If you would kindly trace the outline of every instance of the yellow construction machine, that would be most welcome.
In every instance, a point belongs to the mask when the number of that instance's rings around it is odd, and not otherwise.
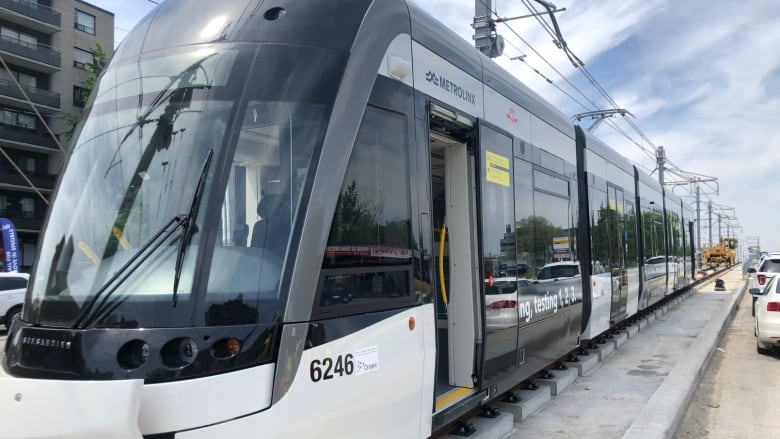
[[[720,244],[712,245],[705,245],[702,249],[702,268],[710,268],[727,267],[733,265],[735,262],[738,242],[736,238],[723,238]]]

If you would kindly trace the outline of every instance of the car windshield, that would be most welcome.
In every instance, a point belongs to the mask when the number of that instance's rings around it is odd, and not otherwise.
[[[161,51],[126,60],[113,61],[102,76],[78,133],[50,212],[23,317],[25,321],[54,326],[74,326],[86,316],[97,327],[167,327],[266,323],[277,319],[283,309],[285,293],[279,287],[297,208],[316,152],[322,140],[345,57],[330,50],[270,45],[254,46],[208,45]],[[192,213],[190,239],[184,243],[184,227],[168,226],[169,235],[157,236],[165,224],[190,212],[192,206],[200,207]],[[200,178],[205,179],[199,204],[195,196]],[[180,275],[175,302],[173,297],[175,273]],[[294,69],[305,59],[310,69]]]

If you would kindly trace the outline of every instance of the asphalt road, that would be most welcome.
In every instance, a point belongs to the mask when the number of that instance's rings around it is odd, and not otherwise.
[[[689,405],[675,436],[676,439],[713,438],[756,438],[777,437],[777,411],[780,406],[780,380],[777,375],[780,370],[780,355],[766,356],[757,353],[754,332],[754,319],[751,315],[751,296],[745,292],[733,321],[725,331],[722,339]]]

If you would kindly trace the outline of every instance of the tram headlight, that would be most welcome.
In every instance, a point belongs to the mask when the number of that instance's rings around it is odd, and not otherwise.
[[[117,359],[119,366],[128,371],[134,370],[142,366],[148,360],[150,350],[148,344],[142,340],[135,339],[124,344],[117,353]]]
[[[173,368],[183,368],[194,362],[197,357],[199,352],[197,343],[193,339],[186,337],[181,337],[170,341],[164,346],[161,352],[163,363],[166,367]]]
[[[241,342],[237,339],[232,337],[219,340],[213,347],[212,354],[215,358],[224,359],[232,357],[236,355],[240,352],[241,348]]]

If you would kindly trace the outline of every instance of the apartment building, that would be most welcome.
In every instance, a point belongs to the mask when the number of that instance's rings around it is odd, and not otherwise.
[[[80,0],[0,0],[0,56],[8,69],[0,61],[0,169],[0,217],[11,219],[16,227],[20,252],[19,258],[22,271],[29,271],[34,261],[37,244],[57,177],[63,165],[70,141],[62,134],[67,130],[67,124],[58,113],[78,113],[85,97],[84,81],[87,77],[87,66],[92,63],[94,49],[98,44],[109,57],[114,47],[114,14]],[[49,131],[33,109],[32,104],[49,127]]]

